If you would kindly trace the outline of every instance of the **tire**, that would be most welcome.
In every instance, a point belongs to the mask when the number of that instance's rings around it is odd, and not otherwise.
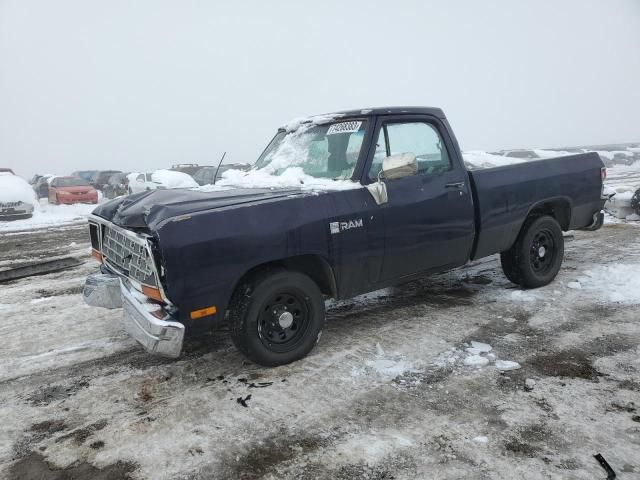
[[[501,253],[501,263],[504,274],[510,281],[526,288],[537,288],[549,284],[557,275],[561,267],[564,255],[564,240],[561,227],[555,218],[548,216],[530,217],[525,223],[515,243],[510,250]]]
[[[287,364],[302,358],[308,354],[319,341],[325,322],[324,299],[316,283],[304,274],[296,272],[278,270],[258,275],[241,285],[236,291],[229,307],[229,318],[233,343],[246,357],[257,364],[270,367]]]
[[[631,200],[630,206],[635,214],[640,215],[640,189],[638,189],[634,194]]]

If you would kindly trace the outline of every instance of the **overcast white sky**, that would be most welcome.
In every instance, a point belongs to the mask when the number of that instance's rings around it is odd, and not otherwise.
[[[293,117],[342,109],[388,105],[426,105],[443,107],[464,149],[495,149],[535,146],[542,147],[640,141],[640,0],[536,0],[386,1],[334,0],[304,1],[80,0],[0,0],[0,166],[13,167],[25,177],[35,172],[68,173],[75,169],[107,168],[151,170],[179,162],[214,163],[226,149],[229,161],[254,161],[278,126]]]

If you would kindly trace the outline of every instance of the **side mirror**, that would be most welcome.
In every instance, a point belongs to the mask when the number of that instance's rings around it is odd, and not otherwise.
[[[394,154],[383,159],[381,174],[384,178],[391,180],[414,175],[418,173],[418,166],[415,153],[402,153],[400,154]]]

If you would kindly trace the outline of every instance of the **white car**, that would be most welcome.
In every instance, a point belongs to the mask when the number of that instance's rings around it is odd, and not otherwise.
[[[37,200],[34,192],[31,186],[22,178],[7,172],[0,172],[0,221],[5,220],[13,220],[29,218],[33,215],[34,205]]]
[[[158,170],[152,173],[132,173],[127,176],[129,183],[129,194],[152,190],[159,189],[190,188],[198,187],[197,183],[190,175],[181,172],[166,170]]]
[[[146,191],[153,190],[160,188],[166,188],[159,182],[154,182],[152,178],[152,173],[141,173],[135,172],[127,175],[128,183],[128,190],[129,194],[138,193]]]

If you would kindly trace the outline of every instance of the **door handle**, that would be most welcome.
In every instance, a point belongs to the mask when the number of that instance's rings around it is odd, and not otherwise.
[[[445,187],[448,188],[454,188],[461,189],[465,186],[465,182],[451,182],[453,183],[449,183],[445,184]]]

